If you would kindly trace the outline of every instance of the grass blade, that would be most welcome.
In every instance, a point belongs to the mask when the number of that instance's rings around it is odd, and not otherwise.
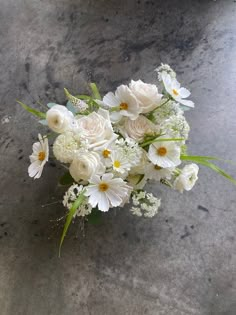
[[[83,190],[75,201],[70,209],[68,214],[66,220],[63,231],[60,242],[59,249],[59,258],[61,253],[61,248],[67,232],[72,220],[75,213],[79,206],[81,205],[85,198],[84,193],[84,191]]]
[[[37,110],[34,109],[25,104],[20,101],[16,100],[18,104],[20,104],[25,110],[34,115],[40,118],[44,119],[46,118],[46,114]]]

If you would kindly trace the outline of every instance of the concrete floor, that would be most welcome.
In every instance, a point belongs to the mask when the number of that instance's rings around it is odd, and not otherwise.
[[[153,220],[134,218],[126,209],[105,215],[101,224],[97,226],[87,226],[85,238],[81,234],[78,225],[74,224],[64,244],[61,260],[57,255],[59,237],[63,226],[55,221],[65,213],[60,203],[43,208],[41,205],[60,200],[64,190],[57,185],[57,181],[63,170],[52,162],[48,165],[41,180],[34,181],[27,177],[28,157],[31,152],[31,146],[41,128],[34,119],[14,102],[17,98],[35,107],[37,100],[45,104],[49,101],[64,102],[63,87],[67,87],[76,92],[87,92],[87,81],[96,81],[103,92],[109,91],[121,83],[140,78],[149,82],[155,82],[153,70],[161,62],[169,63],[176,69],[183,84],[192,90],[192,98],[196,103],[196,110],[186,113],[193,130],[190,135],[190,151],[194,154],[215,155],[236,161],[235,93],[236,87],[236,2],[229,0],[220,1],[160,0],[141,1],[69,0],[0,0],[0,117],[0,169],[1,173],[0,190],[0,315],[7,315],[175,315],[236,315],[236,214],[235,209],[236,201],[235,186],[205,168],[201,168],[200,179],[193,191],[182,195],[157,185],[149,188],[162,198],[162,210]],[[235,165],[225,165],[226,169],[236,176]]]

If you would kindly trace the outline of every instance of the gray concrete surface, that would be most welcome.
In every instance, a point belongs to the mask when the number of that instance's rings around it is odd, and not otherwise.
[[[0,190],[0,315],[144,315],[236,315],[236,244],[235,240],[236,220],[236,201],[235,186],[208,170],[201,167],[200,179],[193,191],[180,195],[163,187],[155,186],[149,188],[162,198],[162,210],[153,220],[134,218],[126,209],[105,215],[101,224],[97,226],[87,226],[85,238],[81,234],[78,225],[74,224],[64,244],[61,260],[57,257],[58,241],[63,225],[55,220],[65,213],[60,203],[43,208],[41,205],[60,200],[64,190],[57,185],[57,180],[63,170],[52,162],[46,169],[41,180],[33,181],[27,177],[28,157],[31,152],[31,145],[41,127],[36,124],[36,120],[18,106],[14,99],[20,99],[37,108],[37,100],[45,104],[49,101],[64,102],[63,87],[67,87],[76,92],[87,92],[87,81],[96,81],[103,92],[111,90],[121,83],[140,78],[150,82],[156,81],[152,70],[161,62],[169,63],[176,69],[183,84],[192,90],[192,98],[196,103],[196,110],[186,113],[192,128],[189,146],[193,154],[212,154],[236,161],[235,93],[236,89],[236,2],[229,0],[216,1],[164,0],[133,1],[77,0],[0,0],[0,169],[1,173]],[[226,169],[236,176],[235,165],[226,165]]]

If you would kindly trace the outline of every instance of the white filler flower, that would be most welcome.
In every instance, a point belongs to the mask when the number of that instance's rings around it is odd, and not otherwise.
[[[78,182],[80,180],[89,180],[90,177],[95,174],[103,174],[105,171],[105,167],[102,163],[99,155],[97,152],[93,152],[81,149],[77,152],[77,156],[74,159],[70,166],[69,170],[71,175],[74,179],[74,180]]]
[[[30,160],[31,164],[28,169],[28,173],[30,177],[34,177],[34,179],[40,178],[45,164],[48,160],[49,152],[48,140],[45,136],[44,139],[40,134],[38,135],[39,141],[39,142],[34,143],[32,149],[33,147],[33,152],[31,156],[30,155]]]
[[[171,76],[165,72],[164,72],[161,74],[163,83],[166,90],[171,96],[174,99],[179,103],[189,107],[194,107],[194,103],[192,101],[184,99],[190,96],[190,91],[185,88],[181,87],[179,82],[174,78],[171,78]]]
[[[74,184],[73,185],[69,187],[69,188],[66,192],[63,199],[63,205],[69,210],[70,210],[75,201],[79,196],[83,190],[84,188],[82,185]],[[82,216],[83,217],[90,214],[92,210],[92,208],[90,204],[88,202],[88,198],[85,198],[83,202],[81,203],[79,207],[74,214],[74,217],[78,216]]]
[[[186,165],[181,171],[180,175],[175,179],[173,188],[181,192],[185,191],[183,190],[189,191],[192,189],[196,182],[198,178],[198,176],[199,166],[193,163],[192,164]]]
[[[108,109],[109,107],[111,120],[114,122],[119,122],[123,116],[129,117],[131,120],[135,120],[138,116],[141,111],[139,107],[139,102],[131,91],[128,86],[124,85],[122,85],[117,88],[114,95],[114,93],[110,92],[105,95],[103,99],[103,103]]]
[[[160,94],[159,95],[157,86],[153,84],[149,84],[145,83],[141,80],[135,81],[132,80],[130,84],[129,83],[129,87],[139,102],[139,106],[141,110],[142,113],[147,113],[151,111],[156,108],[160,104],[162,96],[162,94]]]
[[[73,133],[71,132],[65,132],[67,133],[60,134],[56,139],[53,145],[53,152],[56,159],[63,163],[71,163],[73,160],[77,151],[78,151],[80,147],[80,143],[76,140]]]
[[[54,132],[58,133],[62,133],[66,131],[71,130],[75,127],[75,121],[74,116],[71,111],[70,111],[64,106],[60,105],[56,105],[49,109],[46,114],[46,118],[49,128],[53,130]]]
[[[159,141],[161,142],[156,142],[150,145],[148,153],[148,157],[152,163],[161,167],[166,168],[170,167],[174,167],[180,164],[181,163],[180,156],[181,150],[180,148],[175,142],[171,141]]]
[[[97,205],[100,211],[107,212],[110,207],[117,207],[121,205],[126,200],[130,193],[130,187],[120,178],[113,178],[113,174],[108,173],[100,177],[96,175],[93,175],[90,180],[90,185],[86,189],[85,195],[89,197],[89,202],[94,209]]]

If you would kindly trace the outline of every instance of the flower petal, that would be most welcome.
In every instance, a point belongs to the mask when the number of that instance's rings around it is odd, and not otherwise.
[[[191,93],[190,92],[188,89],[182,87],[182,89],[181,87],[178,91],[181,97],[181,98],[185,98],[189,97]]]

